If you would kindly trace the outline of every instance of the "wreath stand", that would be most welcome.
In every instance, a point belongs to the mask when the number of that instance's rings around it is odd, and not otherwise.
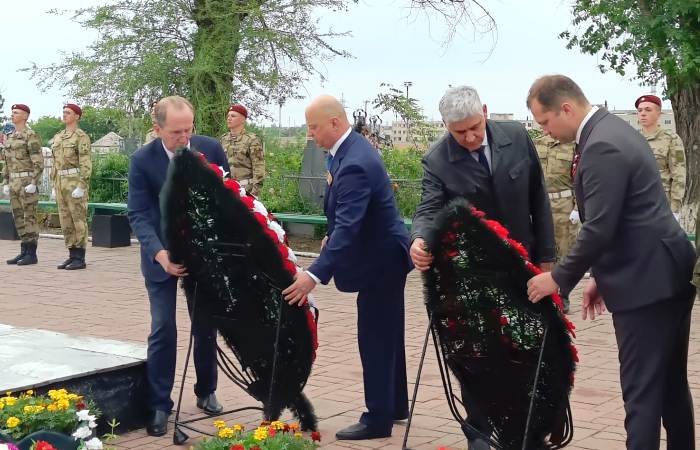
[[[181,406],[186,377],[193,346],[193,328],[196,318],[197,288],[199,284],[195,283],[190,316],[191,322],[189,342],[178,397],[177,407],[175,413],[173,439],[173,444],[182,445],[190,438],[182,429],[191,430],[209,436],[214,436],[212,433],[193,427],[192,423],[211,418],[248,410],[255,410],[265,412],[264,408],[257,406],[250,406],[226,410],[216,414],[204,414],[185,420],[180,420]],[[217,344],[217,364],[227,377],[244,390],[246,390],[246,384],[250,384],[245,374]],[[219,252],[223,256],[228,256],[236,258],[248,258],[252,246],[248,243],[234,243],[213,241],[206,244],[213,251]],[[275,338],[269,395],[270,403],[276,380],[276,370],[278,354],[278,345],[282,320],[282,305],[280,301]],[[263,272],[260,273],[267,278],[273,288],[281,291],[282,289],[274,284],[269,276]]]
[[[466,418],[462,416],[457,408],[457,402],[464,408],[464,403],[454,394],[450,377],[447,371],[447,361],[456,357],[452,355],[445,355],[440,345],[437,330],[434,326],[433,314],[429,312],[429,320],[415,383],[414,390],[402,446],[402,450],[410,450],[407,443],[418,392],[422,370],[430,336],[432,336],[443,386],[451,413],[460,426],[466,438],[477,437],[489,443],[492,448],[499,450],[503,450],[502,445],[493,440],[490,435],[485,434],[468,423]],[[563,438],[561,444],[548,444],[545,448],[549,450],[554,450],[563,448],[570,443],[573,437],[573,422],[569,402],[567,398],[566,410],[567,418],[564,424]],[[549,323],[545,323],[533,386],[533,391],[539,382],[540,370],[549,328]],[[530,430],[530,424],[536,396],[532,395],[530,401],[525,427],[523,431],[522,450],[535,450],[526,448]]]

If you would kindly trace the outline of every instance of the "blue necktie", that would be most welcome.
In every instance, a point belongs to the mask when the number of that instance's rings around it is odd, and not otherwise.
[[[333,155],[329,153],[328,153],[326,158],[326,162],[327,170],[330,172],[332,165],[333,159]]]
[[[483,145],[477,150],[478,154],[478,161],[486,171],[490,176],[491,174],[490,167],[487,158],[485,154],[485,146]]]

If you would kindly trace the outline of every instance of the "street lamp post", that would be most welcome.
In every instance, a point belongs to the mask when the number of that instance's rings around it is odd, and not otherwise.
[[[406,88],[406,97],[408,100],[409,96],[409,87],[412,86],[412,82],[410,81],[406,81],[403,83]]]

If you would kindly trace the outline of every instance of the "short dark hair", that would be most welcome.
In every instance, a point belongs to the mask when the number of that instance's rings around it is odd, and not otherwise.
[[[571,79],[563,75],[547,75],[537,79],[532,85],[529,91],[526,103],[527,107],[531,109],[533,100],[536,100],[547,111],[559,108],[564,98],[570,99],[581,105],[588,104],[588,101],[580,87]]]

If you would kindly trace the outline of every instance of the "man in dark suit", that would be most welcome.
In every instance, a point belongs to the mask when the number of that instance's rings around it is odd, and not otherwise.
[[[488,218],[497,220],[510,230],[510,235],[524,245],[530,253],[532,261],[548,269],[555,257],[555,247],[552,216],[542,170],[535,147],[523,126],[515,121],[495,121],[485,119],[486,111],[475,89],[467,86],[449,88],[441,99],[439,108],[448,133],[430,149],[423,159],[422,197],[413,219],[411,257],[417,269],[427,271],[432,263],[433,257],[423,238],[432,226],[435,214],[454,198],[466,198],[476,207],[485,212]],[[469,423],[486,435],[490,434],[490,427],[475,405],[469,404]],[[476,434],[468,436],[470,449],[489,449],[486,440]],[[463,400],[469,403],[469,392],[463,391]]]
[[[187,276],[186,268],[171,261],[163,241],[159,203],[159,195],[165,180],[169,163],[177,149],[187,146],[204,154],[210,162],[222,166],[224,171],[229,170],[225,153],[218,141],[204,136],[192,135],[194,118],[193,106],[184,98],[173,96],[162,99],[154,108],[155,130],[159,137],[142,147],[133,154],[128,177],[128,216],[131,226],[141,245],[141,267],[149,297],[152,324],[148,340],[147,373],[149,392],[148,403],[150,411],[147,427],[148,435],[161,436],[167,432],[167,418],[174,405],[170,397],[174,382],[176,357],[176,297],[178,277]],[[216,350],[216,330],[196,323],[193,328],[194,340],[194,361],[197,378],[194,388],[197,399],[197,406],[209,414],[220,413],[223,408],[218,402],[214,393],[217,381]]]
[[[323,96],[314,100],[306,110],[306,118],[309,134],[321,148],[329,149],[328,184],[323,206],[328,220],[328,234],[322,245],[320,255],[307,271],[298,274],[294,283],[283,292],[291,304],[302,301],[318,282],[326,284],[333,278],[338,289],[344,292],[358,292],[357,300],[358,316],[357,322],[359,347],[363,371],[365,401],[368,412],[363,413],[358,423],[337,432],[336,438],[350,440],[380,438],[391,435],[393,421],[408,418],[408,406],[404,342],[404,290],[407,273],[412,269],[408,253],[408,235],[397,209],[389,178],[379,154],[360,134],[353,132],[342,105],[333,97]]]
[[[667,432],[668,449],[695,449],[693,409],[687,376],[687,357],[691,314],[695,293],[690,283],[694,259],[693,248],[671,211],[652,151],[643,136],[622,120],[601,109],[591,106],[578,85],[566,76],[552,75],[537,79],[530,89],[527,104],[545,134],[564,142],[577,142],[573,169],[575,193],[582,225],[575,246],[552,272],[539,275],[529,281],[529,298],[535,302],[559,289],[568,294],[591,267],[591,277],[583,292],[583,318],[593,318],[608,308],[612,313],[619,352],[621,384],[626,413],[627,449],[659,449],[661,420]]]

